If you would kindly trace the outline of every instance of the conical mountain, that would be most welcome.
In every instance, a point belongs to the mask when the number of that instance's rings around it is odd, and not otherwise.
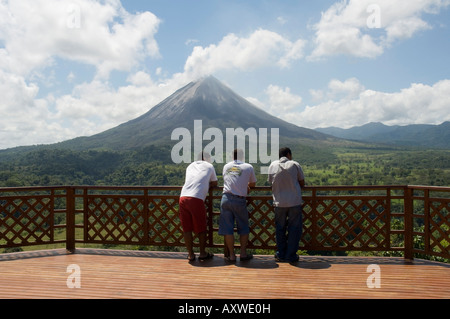
[[[210,76],[190,83],[176,92],[154,107],[147,113],[135,119],[102,133],[89,137],[84,137],[61,143],[59,146],[69,147],[73,149],[91,149],[96,148],[119,149],[132,149],[150,145],[170,142],[173,130],[177,128],[185,128],[193,132],[194,120],[202,120],[203,129],[210,127],[217,127],[225,132],[225,128],[241,128],[245,130],[249,128],[267,128],[270,132],[270,128],[279,128],[280,137],[292,138],[306,140],[328,140],[330,136],[286,122],[265,112],[234,92],[214,77]]]

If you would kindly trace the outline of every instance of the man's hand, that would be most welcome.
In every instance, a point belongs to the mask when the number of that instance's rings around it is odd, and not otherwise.
[[[209,189],[212,189],[218,186],[218,181],[212,181],[214,182],[210,182],[209,185]]]
[[[247,189],[247,194],[249,194],[251,190],[252,187],[253,189],[256,185],[256,183],[249,183]]]

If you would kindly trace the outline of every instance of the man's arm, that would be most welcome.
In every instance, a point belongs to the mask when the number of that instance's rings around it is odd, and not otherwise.
[[[218,185],[218,181],[211,181],[209,184],[209,188],[211,189],[217,187]]]
[[[297,175],[298,181],[302,189],[305,185],[305,180],[303,171],[301,167],[298,163],[296,163],[297,169],[298,167]]]
[[[210,189],[214,188],[218,186],[218,181],[216,173],[214,168],[211,164],[211,172],[209,185],[209,189]]]
[[[251,165],[251,174],[249,180],[248,186],[247,188],[248,192],[246,193],[250,193],[251,188],[254,188],[256,186],[257,178],[256,180],[256,175],[255,175],[253,167]]]
[[[248,183],[247,192],[247,194],[249,194],[251,190],[252,187],[253,189],[256,185],[256,183],[254,182],[252,183]]]
[[[305,187],[305,180],[303,179],[301,180],[299,180],[299,183],[302,189],[303,188]]]

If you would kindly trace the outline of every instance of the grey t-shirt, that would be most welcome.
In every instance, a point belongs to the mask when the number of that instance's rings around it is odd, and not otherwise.
[[[299,181],[304,180],[304,174],[300,165],[295,161],[289,160],[285,157],[283,157],[278,160],[271,163],[268,172],[268,180],[272,185],[273,201],[274,207],[290,207],[302,205],[301,187]]]

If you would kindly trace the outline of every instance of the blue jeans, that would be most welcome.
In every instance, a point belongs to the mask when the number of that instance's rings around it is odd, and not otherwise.
[[[299,243],[301,239],[303,222],[302,215],[302,206],[295,206],[293,207],[275,207],[276,240],[277,244],[277,255],[281,260],[292,261],[297,260],[297,252],[299,248]]]
[[[221,212],[219,222],[219,235],[234,235],[234,228],[235,222],[237,227],[237,231],[239,235],[246,235],[250,233],[249,224],[249,217],[247,207],[247,202],[245,197],[241,197],[226,193],[222,195],[221,206]]]

